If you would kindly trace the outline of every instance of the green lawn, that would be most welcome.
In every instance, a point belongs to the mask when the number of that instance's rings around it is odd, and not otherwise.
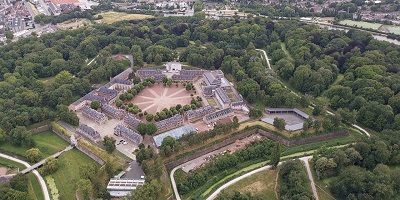
[[[77,149],[73,149],[69,151],[62,154],[58,159],[59,169],[53,174],[48,176],[53,178],[58,191],[60,199],[74,199],[75,195],[74,195],[76,190],[75,186],[76,182],[80,179],[79,172],[79,166],[86,164],[98,165],[97,163]],[[46,176],[46,180],[48,179]]]
[[[366,22],[359,21],[347,20],[342,20],[344,21],[340,21],[339,24],[344,25],[352,26],[361,28],[365,28],[377,30],[382,26],[382,24]]]
[[[30,173],[26,176],[28,176],[29,182],[29,193],[33,199],[40,200],[44,199],[44,195],[39,182],[37,178],[33,173]]]
[[[276,179],[278,171],[279,170],[264,170],[260,172],[259,172],[239,181],[224,190],[225,191],[229,193],[231,192],[238,191],[243,194],[248,192],[252,195],[258,197],[262,197],[265,199],[278,199],[276,196],[275,191]]]
[[[44,159],[45,158],[54,154],[60,150],[66,148],[69,144],[64,140],[51,131],[46,131],[33,135],[32,137],[33,139],[36,143],[36,148],[39,148],[42,153]],[[0,144],[0,149],[20,155],[24,157],[26,157],[26,151],[30,148],[22,147],[18,147],[12,146],[10,142],[4,142]]]

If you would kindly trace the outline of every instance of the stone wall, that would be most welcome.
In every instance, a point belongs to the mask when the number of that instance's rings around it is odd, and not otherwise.
[[[46,131],[51,130],[51,126],[49,125],[45,125],[34,129],[29,130],[29,131],[32,135],[35,134]]]

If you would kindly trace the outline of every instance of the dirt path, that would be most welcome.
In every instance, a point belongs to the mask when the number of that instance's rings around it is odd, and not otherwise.
[[[311,185],[312,190],[315,200],[319,200],[319,199],[316,188],[315,184],[311,171],[309,164],[309,159],[313,157],[311,156],[307,156],[309,157],[303,157],[299,159],[304,162],[306,167],[307,172]]]

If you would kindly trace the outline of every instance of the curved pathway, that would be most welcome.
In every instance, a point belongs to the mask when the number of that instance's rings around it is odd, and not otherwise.
[[[359,126],[355,124],[351,124],[353,127],[357,129],[361,132],[365,134],[369,137],[370,137],[370,135],[366,130]],[[269,59],[265,51],[265,50],[260,49],[256,49],[256,50],[261,52],[263,53],[268,65],[268,68],[272,70],[269,60]],[[288,88],[291,92],[292,93],[297,96],[299,97],[299,95],[293,91],[284,84],[282,83],[284,82],[280,82],[286,87],[284,88]],[[335,115],[334,113],[328,110],[327,109],[327,113],[331,115]],[[312,106],[309,107],[314,108],[315,104],[311,103]]]
[[[44,196],[45,200],[50,200],[50,198],[47,186],[43,178],[38,172],[37,170],[33,170],[32,172],[38,179],[42,189]],[[24,165],[28,168],[29,168],[32,166],[26,162],[12,157],[4,154],[0,153],[0,157],[2,157],[6,159],[12,160],[12,161],[20,163]]]

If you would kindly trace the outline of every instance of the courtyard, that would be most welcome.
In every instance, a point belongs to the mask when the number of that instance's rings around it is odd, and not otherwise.
[[[152,86],[147,87],[136,95],[131,102],[139,107],[143,112],[145,111],[148,113],[154,114],[160,111],[165,108],[169,109],[169,108],[178,104],[181,104],[182,106],[190,104],[192,98],[189,94],[194,94],[194,98],[196,95],[193,90],[187,91],[184,86],[180,84],[176,87],[175,83],[170,86],[165,86],[162,84],[156,84]],[[199,91],[195,92],[200,94]]]

